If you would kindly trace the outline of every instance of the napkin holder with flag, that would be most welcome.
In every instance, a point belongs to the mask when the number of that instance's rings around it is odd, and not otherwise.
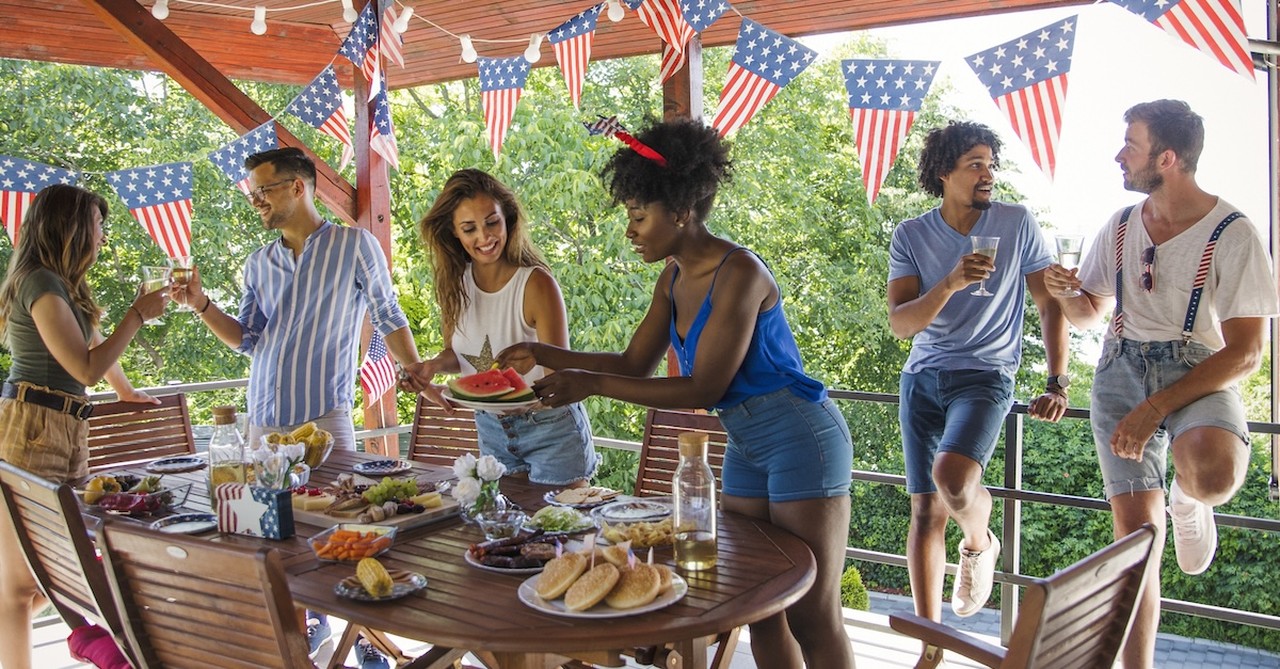
[[[240,483],[223,483],[216,488],[218,528],[220,532],[233,533],[278,540],[290,538],[295,532],[292,502],[292,491],[288,489],[271,489]]]

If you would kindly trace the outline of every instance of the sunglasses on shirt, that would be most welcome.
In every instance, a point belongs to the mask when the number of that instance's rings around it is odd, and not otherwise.
[[[1153,270],[1156,257],[1156,247],[1154,244],[1142,251],[1142,256],[1143,270],[1141,274],[1140,281],[1142,289],[1147,292],[1153,292],[1155,280]]]

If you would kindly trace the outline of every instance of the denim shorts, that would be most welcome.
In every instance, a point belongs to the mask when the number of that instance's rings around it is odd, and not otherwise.
[[[985,469],[993,454],[1004,420],[1012,405],[1013,379],[1000,372],[991,370],[956,370],[927,368],[915,373],[901,374],[899,409],[908,492],[912,494],[936,493],[932,471],[937,452],[955,453],[976,461]]]
[[[562,407],[512,414],[501,414],[479,411],[475,414],[481,453],[492,455],[505,466],[509,473],[527,472],[530,480],[535,483],[560,486],[590,479],[599,461],[594,445],[590,425],[581,402]]]
[[[760,396],[752,397],[737,405],[717,411],[728,437],[722,473],[722,489],[725,494],[749,498],[767,498],[771,503],[849,495],[852,465],[852,446],[850,432],[845,420],[830,399],[815,402],[801,398],[785,388]]]
[[[1165,490],[1168,446],[1172,439],[1192,428],[1215,427],[1229,431],[1248,443],[1248,429],[1240,392],[1235,386],[1209,394],[1169,414],[1145,446],[1142,462],[1119,458],[1111,452],[1110,439],[1121,419],[1151,395],[1175,382],[1213,353],[1209,348],[1195,342],[1183,344],[1179,341],[1145,342],[1130,340],[1111,340],[1105,346],[1093,380],[1091,407],[1092,426],[1107,500],[1119,494],[1151,490]]]

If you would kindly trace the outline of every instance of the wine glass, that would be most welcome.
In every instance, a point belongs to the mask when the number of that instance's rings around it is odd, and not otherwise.
[[[1058,262],[1062,267],[1069,270],[1077,268],[1081,257],[1084,238],[1080,235],[1063,234],[1055,236]],[[1081,291],[1074,289],[1068,289],[1058,294],[1063,297],[1076,297],[1082,295]]]
[[[193,257],[189,255],[169,257],[168,261],[171,272],[172,282],[177,285],[184,286],[190,281],[193,271]],[[180,311],[185,311],[189,312],[194,310],[192,306],[180,303],[176,308]]]
[[[142,278],[142,282],[141,286],[144,293],[149,293],[166,288],[170,280],[171,274],[170,268],[166,266],[144,266],[141,268]],[[163,321],[160,316],[144,322],[148,325],[162,325]]]
[[[971,236],[972,247],[974,253],[985,256],[991,260],[994,265],[999,239],[997,236]],[[981,280],[978,288],[969,294],[976,296],[992,296],[993,294],[985,289],[985,279]]]

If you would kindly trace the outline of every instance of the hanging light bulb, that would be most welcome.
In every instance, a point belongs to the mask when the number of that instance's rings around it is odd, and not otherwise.
[[[460,39],[462,51],[461,58],[465,63],[473,63],[477,60],[478,55],[473,45],[471,35],[462,35]]]
[[[409,21],[414,11],[412,7],[406,6],[403,11],[394,23],[393,28],[397,34],[404,34],[408,29]]]
[[[343,9],[343,20],[348,23],[353,23],[357,20],[359,16],[358,12],[354,9],[353,0],[341,0]]]
[[[535,33],[531,35],[528,47],[524,53],[524,58],[531,63],[535,63],[539,61],[541,56],[540,48],[543,38],[543,34],[539,33]]]
[[[613,22],[621,22],[625,17],[625,11],[620,0],[609,0],[607,14],[608,18]]]
[[[156,0],[156,1],[151,10],[152,15],[158,20],[162,21],[168,17],[170,13],[168,5],[168,0]]]
[[[250,27],[251,32],[256,35],[264,35],[267,31],[266,18],[266,7],[260,5],[254,7],[254,18]]]

